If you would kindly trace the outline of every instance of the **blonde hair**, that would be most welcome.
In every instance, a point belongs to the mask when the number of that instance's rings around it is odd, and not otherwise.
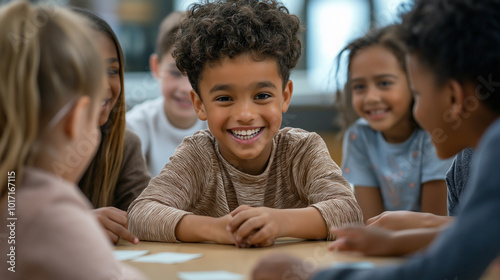
[[[23,166],[30,164],[34,155],[33,146],[50,121],[61,108],[72,99],[80,95],[89,95],[94,102],[98,102],[95,97],[102,86],[103,72],[95,70],[103,68],[97,48],[91,39],[87,24],[84,19],[63,8],[51,6],[36,6],[23,2],[15,2],[0,8],[0,129],[1,133],[0,144],[0,175],[13,171],[16,175],[16,184],[19,184],[23,173]],[[7,182],[3,180],[0,184],[0,198],[7,194]]]
[[[123,159],[124,141],[124,137],[126,128],[125,119],[126,108],[124,90],[124,60],[122,50],[117,36],[107,22],[95,14],[87,10],[79,8],[73,8],[73,10],[87,18],[91,23],[91,27],[96,31],[102,33],[114,42],[120,66],[119,72],[121,91],[116,103],[111,111],[107,122],[101,127],[102,137],[98,150],[89,167],[80,181],[79,185],[83,192],[91,202],[95,208],[113,206],[115,189],[119,179],[120,171]]]

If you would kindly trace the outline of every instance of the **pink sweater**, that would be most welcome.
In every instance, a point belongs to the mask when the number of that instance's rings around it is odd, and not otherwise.
[[[3,200],[1,204],[2,224],[0,228],[0,279],[62,279],[66,280],[87,279],[146,279],[139,272],[116,261],[113,255],[111,244],[95,218],[90,212],[90,204],[73,183],[67,182],[39,169],[26,168],[21,185],[16,185],[15,196],[15,213],[16,221],[7,220],[7,199]],[[8,244],[8,239],[13,233],[3,223],[15,222],[15,244]],[[12,250],[11,246],[15,246],[15,272],[8,270],[13,263],[8,263],[12,257],[6,255]]]

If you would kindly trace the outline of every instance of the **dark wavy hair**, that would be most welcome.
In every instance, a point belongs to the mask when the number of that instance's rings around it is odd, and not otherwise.
[[[437,85],[442,85],[446,80],[453,79],[461,83],[472,83],[476,88],[481,101],[494,112],[500,113],[500,0],[483,0],[479,1],[467,0],[417,0],[412,10],[402,16],[402,24],[400,29],[399,36],[406,46],[409,52],[416,55],[423,64],[433,71]]]
[[[289,79],[290,71],[297,63],[301,55],[300,24],[299,18],[289,13],[288,9],[279,2],[274,0],[259,1],[255,0],[230,0],[224,1],[220,0],[212,2],[207,0],[204,4],[193,4],[187,12],[187,17],[182,21],[176,42],[174,46],[173,56],[180,71],[187,75],[194,90],[200,95],[198,84],[202,77],[202,71],[206,64],[228,57],[232,58],[242,54],[251,54],[254,59],[276,59],[280,75],[283,80],[283,89]]]
[[[96,208],[115,205],[114,194],[119,178],[120,170],[123,160],[123,155],[125,132],[126,128],[125,123],[125,114],[126,110],[124,84],[124,58],[121,46],[115,33],[109,25],[103,18],[91,11],[82,8],[74,7],[70,7],[73,11],[83,16],[90,21],[92,29],[105,35],[114,43],[118,57],[120,67],[119,72],[121,91],[116,103],[111,111],[107,122],[101,128],[102,137],[100,145],[88,168],[80,180],[78,184],[82,191]]]
[[[375,28],[370,30],[364,35],[348,43],[339,53],[336,58],[337,64],[336,74],[338,76],[343,56],[345,52],[348,52],[347,63],[347,81],[343,88],[342,88],[337,81],[337,89],[335,93],[335,108],[339,110],[340,116],[336,121],[341,128],[341,132],[344,132],[353,122],[359,118],[352,105],[352,92],[350,84],[351,81],[350,66],[352,60],[360,51],[373,46],[381,46],[393,54],[397,60],[401,70],[405,73],[407,72],[405,54],[406,56],[406,51],[404,45],[397,37],[398,25],[390,25],[382,28]],[[412,123],[414,127],[419,128],[419,126],[414,119],[411,113]],[[341,136],[343,133],[339,133]]]

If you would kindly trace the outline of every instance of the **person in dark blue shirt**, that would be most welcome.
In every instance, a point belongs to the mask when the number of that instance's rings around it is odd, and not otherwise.
[[[298,259],[286,255],[268,256],[258,264],[253,273],[253,279],[281,279],[284,272],[297,271],[297,266],[304,268],[294,279],[368,279],[372,280],[383,279],[479,279],[489,265],[500,254],[500,175],[498,168],[500,161],[500,53],[500,0],[471,1],[467,0],[417,0],[411,11],[402,16],[402,23],[398,34],[407,47],[408,53],[407,58],[410,81],[415,98],[414,115],[421,127],[430,133],[438,156],[442,158],[449,158],[467,147],[474,147],[474,156],[471,163],[471,171],[466,189],[462,195],[457,217],[432,243],[426,250],[415,255],[402,264],[370,269],[335,268],[319,271],[310,271],[305,263]],[[369,239],[375,230],[369,227],[353,227],[332,230],[338,238],[331,244],[330,248],[356,249],[354,245]]]

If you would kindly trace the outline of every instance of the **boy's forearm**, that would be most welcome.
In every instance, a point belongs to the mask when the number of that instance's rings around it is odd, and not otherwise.
[[[176,242],[177,240],[175,234],[175,226],[182,217],[190,213],[175,208],[166,206],[162,204],[146,198],[138,197],[131,205],[128,210],[128,228],[131,233],[135,235],[141,240],[148,241],[171,242]]]
[[[211,229],[215,222],[215,218],[205,216],[191,215],[186,215],[179,221],[175,229],[175,233],[177,240],[184,242],[196,242],[211,241],[215,241],[212,235],[213,233]]]
[[[193,215],[185,215],[178,223],[175,230],[176,239],[183,242],[198,242],[211,241],[222,244],[233,244],[235,243],[231,233],[226,228],[231,218],[229,215],[217,218],[205,216]]]
[[[319,210],[313,207],[305,207],[307,208],[291,209],[279,209],[277,212],[279,216],[278,218],[280,222],[281,226],[279,237],[291,237],[307,239],[323,239],[327,238],[328,232],[327,226]]]

